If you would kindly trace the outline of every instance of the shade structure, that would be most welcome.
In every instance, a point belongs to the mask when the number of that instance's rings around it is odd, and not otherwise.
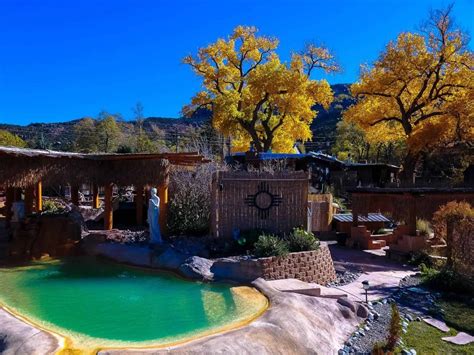
[[[0,146],[0,187],[4,188],[11,187],[18,187],[23,188],[37,184],[38,181],[42,181],[43,185],[62,184],[78,185],[88,183],[103,186],[110,183],[124,186],[131,185],[167,185],[170,165],[196,165],[207,162],[199,153],[127,154],[87,154],[51,151],[47,150],[28,149]]]
[[[25,190],[25,207],[30,214],[35,206],[38,213],[42,208],[42,186],[70,184],[71,188],[71,199],[73,204],[79,205],[79,187],[83,184],[88,184],[93,187],[93,199],[92,204],[94,208],[98,208],[98,186],[105,187],[105,196],[104,229],[113,229],[113,185],[124,186],[135,186],[142,192],[144,187],[155,186],[159,188],[161,200],[161,222],[165,227],[168,201],[167,193],[170,165],[192,166],[209,162],[197,153],[129,154],[88,154],[53,151],[0,146],[0,188],[8,191],[7,205],[10,206],[15,199],[15,191],[21,189]],[[137,206],[137,222],[141,224],[143,203]],[[139,200],[144,201],[140,194]]]

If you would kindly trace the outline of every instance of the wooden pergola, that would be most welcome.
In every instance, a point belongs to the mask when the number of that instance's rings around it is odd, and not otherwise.
[[[0,187],[6,191],[6,219],[8,224],[12,216],[11,211],[12,203],[20,199],[22,189],[25,197],[25,209],[27,214],[42,211],[42,196],[43,186],[56,185],[71,185],[71,202],[77,206],[79,205],[79,185],[86,183],[92,185],[92,208],[99,208],[99,186],[104,187],[104,229],[109,230],[113,228],[113,209],[112,202],[114,185],[125,186],[134,186],[136,193],[136,218],[139,225],[143,219],[143,206],[146,193],[152,187],[157,187],[160,200],[160,225],[165,226],[167,215],[169,171],[171,165],[188,166],[194,166],[209,162],[197,153],[170,153],[154,154],[150,153],[128,154],[87,154],[7,147],[0,146]]]

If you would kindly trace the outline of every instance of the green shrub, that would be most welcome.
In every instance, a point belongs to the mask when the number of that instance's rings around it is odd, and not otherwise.
[[[430,224],[429,221],[421,219],[417,219],[416,222],[416,228],[422,236],[428,236],[432,233],[432,229]]]
[[[447,267],[444,267],[440,270],[421,264],[420,269],[422,276],[423,283],[430,288],[436,290],[446,292],[455,292],[461,294],[466,294],[474,291],[472,285],[461,275],[460,275],[452,269]]]
[[[64,206],[57,202],[53,200],[44,200],[43,203],[42,209],[42,213],[50,214],[54,214],[61,213],[64,211]]]
[[[253,249],[254,245],[258,239],[260,235],[264,234],[266,233],[262,230],[257,229],[253,229],[249,230],[241,231],[240,236],[237,240],[237,243],[245,249]]]
[[[319,248],[319,241],[312,232],[308,232],[301,228],[294,228],[290,235],[286,239],[288,246],[290,252],[297,252],[315,250]]]
[[[421,250],[421,251],[414,252],[410,254],[410,258],[408,261],[409,265],[419,266],[423,265],[423,267],[432,267],[433,265],[432,261],[429,255],[426,251]]]
[[[282,256],[288,255],[288,246],[286,241],[274,235],[268,234],[261,234],[258,239],[254,246],[254,255],[257,257]]]

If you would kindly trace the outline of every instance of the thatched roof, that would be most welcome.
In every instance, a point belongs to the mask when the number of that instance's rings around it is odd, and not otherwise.
[[[195,165],[205,162],[204,158],[196,153],[134,154],[87,154],[7,147],[0,146],[0,187],[23,187],[30,186],[41,180],[45,184],[70,184],[93,183],[100,185],[111,183],[119,185],[159,185],[167,183],[170,164],[181,165]]]

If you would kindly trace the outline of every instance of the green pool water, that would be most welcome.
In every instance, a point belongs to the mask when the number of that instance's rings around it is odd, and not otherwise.
[[[193,282],[181,279],[171,274],[144,270],[87,258],[75,258],[67,260],[39,263],[27,267],[7,268],[0,268],[0,302],[9,309],[44,327],[72,340],[75,347],[99,347],[160,345],[184,340],[188,338],[227,328],[251,319],[264,310],[267,304],[266,298],[255,290],[247,287],[234,287],[224,284]]]

